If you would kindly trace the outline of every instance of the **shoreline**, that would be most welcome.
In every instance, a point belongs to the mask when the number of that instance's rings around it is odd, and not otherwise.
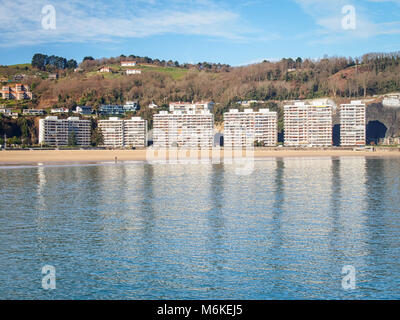
[[[25,150],[21,151],[0,151],[0,165],[24,165],[43,163],[49,164],[88,163],[110,162],[115,163],[116,157],[118,162],[128,162],[135,161],[139,162],[148,161],[147,156],[147,150],[42,150]],[[364,151],[342,150],[303,149],[291,150],[286,149],[280,150],[273,149],[271,150],[260,150],[254,149],[254,159],[271,158],[293,158],[300,157],[304,158],[321,157],[400,157],[400,151],[396,150],[389,151],[389,150]],[[192,160],[197,158],[200,159],[200,151],[193,150],[192,154],[178,151],[178,159]],[[218,157],[218,152],[214,153],[214,158],[219,157],[222,161],[224,158],[224,151],[221,151]],[[160,160],[156,151],[154,160]],[[213,155],[211,150],[209,153],[209,160]],[[247,157],[244,153],[242,157]]]

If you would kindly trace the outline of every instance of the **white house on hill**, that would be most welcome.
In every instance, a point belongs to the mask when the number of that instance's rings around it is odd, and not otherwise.
[[[123,67],[136,66],[137,62],[136,64],[136,61],[121,61],[121,66]]]
[[[126,74],[129,75],[136,74],[140,74],[142,73],[141,70],[137,69],[128,69],[127,71],[126,69]]]

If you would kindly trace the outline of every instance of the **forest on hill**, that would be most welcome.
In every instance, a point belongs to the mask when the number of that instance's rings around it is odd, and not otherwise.
[[[104,103],[123,103],[127,100],[138,100],[143,106],[153,101],[159,105],[174,101],[213,100],[223,108],[242,100],[272,100],[307,99],[330,96],[348,98],[364,97],[396,91],[400,89],[400,52],[386,54],[382,53],[367,54],[360,58],[328,57],[315,61],[308,59],[283,59],[278,62],[267,62],[241,67],[232,67],[225,65],[221,68],[214,64],[208,64],[209,68],[204,68],[197,65],[169,67],[173,69],[185,69],[177,78],[162,70],[167,67],[153,68],[149,67],[139,76],[119,76],[111,77],[95,72],[99,66],[107,65],[119,67],[120,62],[124,57],[96,60],[85,60],[80,64],[81,72],[63,71],[65,76],[56,81],[37,78],[31,79],[38,104],[42,107],[46,104],[70,107],[77,105],[90,105],[95,107]],[[145,62],[138,61],[138,67],[145,67]],[[154,61],[146,64],[154,67]]]
[[[60,78],[56,81],[52,81],[42,76],[25,78],[33,90],[37,107],[65,106],[72,108],[77,105],[97,106],[104,103],[123,103],[127,100],[138,100],[143,106],[153,101],[159,105],[167,104],[172,101],[214,100],[222,109],[241,100],[272,100],[307,99],[331,96],[347,98],[363,97],[392,92],[400,89],[400,52],[393,53],[376,53],[366,54],[360,58],[328,57],[318,60],[304,59],[283,59],[277,62],[265,61],[261,63],[242,67],[232,67],[225,65],[208,63],[193,65],[174,63],[133,56],[104,59],[86,59],[79,66],[81,72],[75,72],[70,68],[59,69]],[[144,68],[142,75],[129,76],[118,74],[111,76],[98,73],[98,68],[105,65],[120,69],[120,61],[134,59],[138,61],[138,68]],[[6,69],[12,67],[0,67],[0,74]],[[173,76],[174,71],[180,72],[178,77]],[[31,67],[31,72],[35,72],[35,67]]]

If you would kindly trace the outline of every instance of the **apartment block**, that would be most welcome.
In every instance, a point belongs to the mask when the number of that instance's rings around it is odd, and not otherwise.
[[[76,144],[80,146],[87,146],[90,144],[91,132],[91,122],[88,120],[81,120],[77,117],[70,117],[66,119],[60,119],[56,116],[49,116],[44,119],[39,119],[39,143],[54,146],[64,146],[68,145],[68,142],[71,132],[75,132]]]
[[[19,100],[32,99],[32,92],[30,92],[30,89],[28,85],[18,84],[17,83],[14,87],[10,86],[3,86],[1,92],[0,90],[1,97],[2,99],[13,100]]]
[[[214,115],[208,110],[199,110],[197,111],[189,110],[184,112],[180,111],[176,111],[169,113],[166,111],[162,111],[154,116],[153,143],[155,148],[183,147],[190,149],[200,149],[211,148],[213,144]]]
[[[360,101],[351,101],[351,104],[341,104],[340,109],[340,138],[342,146],[364,146],[366,143],[366,106]]]
[[[99,127],[102,132],[104,141],[104,145],[108,147],[118,148],[122,148],[127,147],[143,148],[147,146],[147,121],[139,117],[133,117],[128,120],[123,120],[116,117],[112,117],[107,120],[99,120]]]
[[[308,120],[308,139],[309,145],[314,146],[332,146],[333,142],[332,138],[333,126],[332,110],[332,106],[328,105],[309,105]]]
[[[284,106],[284,128],[285,126],[284,135],[284,144],[287,146],[304,146],[308,145],[308,109],[309,111],[308,105],[302,102],[295,102],[295,104],[291,105]]]
[[[142,118],[138,117],[133,117],[128,120],[124,120],[124,146],[139,148],[147,147],[147,120],[143,120]]]
[[[207,101],[208,102],[198,102],[194,103],[184,102],[174,102],[169,104],[169,111],[172,112],[176,111],[187,112],[191,112],[208,111],[212,112],[215,104],[216,103]]]
[[[285,127],[284,138],[286,146],[318,146],[320,147],[332,145],[332,106],[329,105],[307,104],[303,102],[296,102],[292,105],[288,105],[284,106],[284,121]]]
[[[245,109],[244,112],[240,112],[236,109],[231,109],[230,111],[224,114],[224,147],[247,147],[254,146],[255,141],[265,146],[277,146],[277,136],[278,132],[277,127],[277,113],[273,112],[268,109],[260,109],[257,113],[251,109]]]
[[[116,117],[112,117],[107,120],[99,120],[98,125],[101,130],[103,137],[104,145],[108,147],[113,147],[115,148],[124,146],[124,140],[123,136],[124,128],[124,121]]]

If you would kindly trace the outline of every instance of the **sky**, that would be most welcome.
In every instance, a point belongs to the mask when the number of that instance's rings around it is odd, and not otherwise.
[[[206,62],[225,63],[235,66],[252,64],[266,60],[272,61],[292,57],[310,58],[315,59],[330,56],[358,57],[368,52],[391,52],[400,50],[400,0],[193,0],[0,0],[0,65],[6,65],[29,62],[35,53],[61,56],[80,62],[86,55],[96,58],[134,55],[189,63]]]

